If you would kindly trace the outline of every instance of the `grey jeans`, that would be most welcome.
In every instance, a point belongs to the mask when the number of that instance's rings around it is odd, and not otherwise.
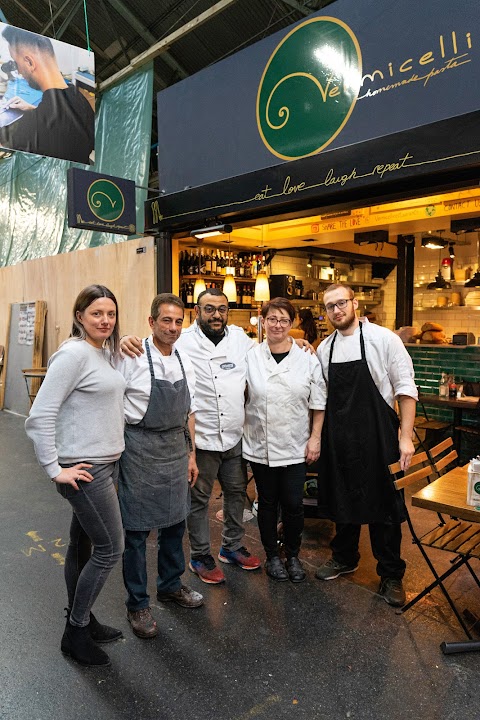
[[[72,505],[73,513],[70,530],[70,536],[64,569],[67,588],[71,624],[82,627],[88,625],[90,618],[90,611],[112,568],[121,557],[124,549],[124,536],[118,500],[113,481],[114,463],[102,465],[95,465],[87,470],[94,478],[91,483],[78,481],[79,491],[67,484],[57,484],[57,491]]]
[[[191,490],[191,510],[187,520],[187,525],[192,557],[211,554],[208,509],[210,499],[215,479],[219,480],[223,493],[223,510],[224,516],[222,538],[223,548],[233,551],[241,547],[244,533],[243,514],[245,504],[247,481],[246,465],[241,455],[241,440],[233,449],[222,452],[204,450],[196,448],[196,458],[199,474],[196,484]]]

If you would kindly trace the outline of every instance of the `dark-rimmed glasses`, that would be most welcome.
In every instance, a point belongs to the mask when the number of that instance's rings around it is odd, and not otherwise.
[[[221,315],[227,314],[229,309],[228,306],[222,305],[218,307],[208,304],[202,306],[201,305],[197,305],[197,307],[201,310],[203,310],[206,314],[211,315],[218,311]]]
[[[278,318],[274,316],[269,316],[265,318],[265,320],[268,325],[272,327],[276,326],[277,324],[284,328],[288,327],[291,323],[291,320],[290,320],[286,318]]]
[[[330,313],[334,311],[336,306],[339,310],[343,310],[346,306],[348,302],[352,301],[351,297],[350,299],[342,299],[338,301],[335,303],[328,303],[324,306],[326,311],[326,312]]]

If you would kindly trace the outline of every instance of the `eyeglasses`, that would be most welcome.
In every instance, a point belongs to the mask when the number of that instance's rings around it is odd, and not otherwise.
[[[274,316],[269,316],[265,318],[267,324],[272,327],[276,326],[277,324],[284,328],[288,327],[291,323],[290,319],[284,318],[278,318]]]
[[[335,307],[336,307],[340,310],[341,310],[346,307],[347,303],[353,300],[351,299],[342,299],[334,303],[329,303],[325,305],[325,310],[330,313],[334,311]]]
[[[199,309],[204,311],[206,314],[210,315],[214,314],[218,311],[221,315],[227,314],[229,309],[228,306],[222,305],[218,307],[216,307],[208,304],[203,306],[198,305]]]

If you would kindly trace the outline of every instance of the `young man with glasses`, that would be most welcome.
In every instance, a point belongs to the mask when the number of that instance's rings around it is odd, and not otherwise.
[[[324,294],[325,309],[335,331],[319,345],[318,353],[327,385],[327,402],[322,436],[321,467],[321,487],[331,518],[336,522],[336,534],[331,543],[332,557],[317,570],[316,578],[330,580],[355,571],[360,557],[358,549],[361,525],[368,524],[372,551],[377,561],[377,572],[381,579],[379,593],[390,605],[401,606],[406,602],[402,581],[406,565],[401,556],[401,524],[405,519],[403,496],[393,486],[387,466],[399,460],[404,471],[408,468],[414,451],[412,438],[417,396],[412,361],[400,338],[389,330],[356,317],[358,303],[350,286],[335,284],[328,287]],[[394,408],[397,400],[400,408],[400,422]]]

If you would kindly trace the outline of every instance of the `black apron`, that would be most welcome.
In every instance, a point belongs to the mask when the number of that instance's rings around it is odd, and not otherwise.
[[[139,424],[125,426],[125,449],[119,462],[119,500],[124,528],[128,530],[146,530],[170,527],[185,519],[190,509],[190,496],[188,478],[188,454],[191,444],[187,423],[190,404],[190,395],[181,357],[175,349],[175,354],[180,364],[183,378],[172,384],[168,381],[155,378],[149,345],[146,339],[145,344],[151,378],[151,394],[146,414]]]
[[[403,494],[395,489],[387,466],[399,460],[399,420],[395,412],[380,394],[370,373],[366,360],[362,324],[360,323],[361,360],[332,364],[332,359],[336,333],[331,344],[328,369],[328,394],[322,438],[322,447],[320,461],[319,503],[325,504],[330,518],[338,523],[398,523],[406,519]]]

